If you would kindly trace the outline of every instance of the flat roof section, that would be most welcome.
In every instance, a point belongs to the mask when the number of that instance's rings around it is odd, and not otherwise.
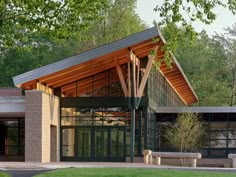
[[[25,117],[25,97],[23,96],[1,96],[0,99],[0,120],[1,118],[12,117]]]
[[[159,107],[155,109],[156,113],[184,113],[188,112],[197,113],[236,113],[236,107]]]
[[[21,96],[22,94],[22,89],[16,88],[0,88],[0,96]]]
[[[17,76],[13,77],[13,79],[15,86],[25,89],[35,89],[35,85],[39,83],[53,89],[58,88],[62,86],[76,81],[102,72],[108,70],[112,69],[116,67],[115,58],[120,66],[127,63],[130,61],[130,50],[140,59],[147,57],[154,48],[159,45],[157,53],[157,60],[164,57],[165,52],[161,50],[161,46],[165,45],[165,41],[157,27],[154,27],[135,34],[91,50],[87,51],[75,56],[56,62],[34,70],[21,74]],[[168,81],[185,103],[187,105],[197,102],[198,100],[197,96],[189,83],[182,70],[178,62],[171,53],[173,61],[172,65],[172,69],[168,68],[163,62],[161,66],[160,70]],[[152,42],[154,38],[160,38],[159,44]]]

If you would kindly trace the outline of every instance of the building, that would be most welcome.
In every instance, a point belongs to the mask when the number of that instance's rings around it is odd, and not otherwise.
[[[161,49],[165,42],[157,28],[154,27],[122,39],[77,55],[13,77],[14,85],[20,89],[2,89],[0,99],[0,158],[7,160],[24,160],[28,162],[73,161],[125,161],[129,160],[133,161],[135,157],[142,156],[143,148],[157,149],[157,123],[158,117],[156,113],[159,107],[185,107],[198,101],[197,97],[174,56],[170,53],[172,60],[172,65],[170,69],[162,60],[165,54]],[[153,61],[160,61],[161,65],[159,69],[152,69]]]
[[[157,141],[155,149],[162,151],[169,149],[168,145],[163,137],[165,127],[170,123],[174,122],[176,118],[178,113],[191,112],[199,114],[203,120],[205,125],[206,131],[206,135],[204,144],[204,148],[201,153],[204,158],[228,158],[228,154],[231,153],[236,154],[236,107],[180,107],[174,107],[170,108],[157,108],[156,111],[157,120],[156,124],[156,128],[157,137]]]

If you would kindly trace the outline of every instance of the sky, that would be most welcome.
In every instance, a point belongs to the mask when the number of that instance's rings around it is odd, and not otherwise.
[[[217,15],[217,18],[213,24],[209,25],[205,25],[199,22],[194,22],[193,25],[197,32],[198,31],[199,32],[203,30],[207,31],[208,35],[212,36],[213,35],[216,33],[220,34],[224,34],[225,33],[224,28],[231,27],[235,24],[236,24],[236,16],[235,16],[230,12],[227,10],[223,8],[216,8],[215,11]],[[160,2],[160,0],[141,0],[137,0],[137,9],[136,11],[139,16],[148,26],[152,27],[153,26],[153,22],[155,19],[158,23],[158,17],[157,12],[154,12],[153,10],[156,5],[157,5],[158,1]]]

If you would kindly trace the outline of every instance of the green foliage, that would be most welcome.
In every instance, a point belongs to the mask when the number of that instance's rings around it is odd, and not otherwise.
[[[166,138],[170,145],[176,149],[181,152],[194,152],[198,150],[202,147],[203,143],[203,138],[205,134],[205,130],[203,122],[200,118],[198,114],[192,113],[182,113],[184,114],[179,114],[177,118],[175,123],[166,130],[165,135]]]
[[[12,77],[18,74],[20,74],[45,65],[51,63],[69,56],[73,53],[76,47],[77,46],[72,44],[74,43],[67,43],[63,46],[59,45],[54,45],[49,48],[49,47],[45,46],[41,46],[32,50],[12,50],[5,55],[0,59],[0,75],[3,77],[0,77],[0,87],[11,87],[13,86]]]
[[[192,25],[192,21],[199,21],[206,24],[211,24],[215,20],[217,16],[215,12],[214,13],[214,8],[218,7],[222,7],[226,8],[234,14],[236,13],[236,1],[234,0],[225,1],[217,0],[176,0],[174,1],[170,0],[166,0],[157,5],[154,9],[160,16],[160,21],[158,21],[158,25],[166,29],[166,33],[168,33],[169,37],[165,50],[170,52],[170,48],[174,53],[177,48],[178,41],[182,39],[178,32],[172,30],[172,25],[178,25],[184,30],[186,35],[190,36],[189,40],[193,41],[196,37],[197,34],[194,29]]]
[[[215,0],[209,0],[205,1],[201,0],[179,0],[173,1],[167,0],[162,3],[163,4],[157,5],[153,10],[157,11],[162,19],[159,24],[176,23],[180,22],[182,25],[187,27],[190,24],[189,21],[194,21],[198,20],[206,24],[210,24],[216,19],[216,15],[214,11],[215,7],[219,6],[227,8],[234,14],[236,13],[236,2],[231,0],[227,1]]]
[[[229,71],[226,53],[225,48],[216,38],[209,38],[205,32],[199,34],[195,41],[191,41],[187,35],[186,37],[184,30],[180,29],[178,33],[181,35],[181,41],[179,41],[178,47],[175,54],[178,60],[186,75],[197,94],[199,99],[197,105],[202,106],[230,106],[231,89],[232,91],[231,84],[232,81],[231,74]]]
[[[106,8],[106,0],[96,0],[92,1],[88,0],[82,0],[78,1],[74,0],[57,1],[53,0],[34,0],[30,1],[12,0],[3,0],[0,4],[0,48],[1,46],[0,54],[9,51],[9,49],[32,47],[36,47],[43,44],[48,44],[47,42],[51,40],[55,40],[59,41],[66,38],[73,38],[78,39],[82,38],[81,31],[87,30],[91,23],[97,20],[101,19],[100,13],[102,9]],[[43,34],[45,38],[42,38]],[[37,38],[38,35],[41,38]]]
[[[94,23],[93,28],[94,30],[89,31],[86,35],[91,36],[92,36],[93,40],[92,46],[99,46],[122,38],[143,30],[146,28],[145,24],[141,21],[139,17],[136,13],[135,11],[136,7],[136,0],[109,0],[108,5],[102,12],[103,17],[102,21],[98,22],[99,23]]]
[[[184,177],[182,176],[191,177],[231,177],[235,176],[235,174],[215,172],[209,172],[189,171],[190,170],[185,171],[177,170],[179,171],[173,170],[166,170],[154,169],[150,169],[128,168],[88,168],[68,168],[66,169],[60,169],[48,172],[38,175],[34,176],[37,177],[60,177],[71,176],[90,177],[94,176],[99,177],[147,177]]]
[[[5,46],[4,44],[0,44],[1,49],[0,54],[0,87],[4,87],[13,86],[12,79],[13,76],[20,74],[45,65],[80,53],[84,51],[121,38],[142,30],[146,27],[135,12],[136,0],[108,0],[96,1],[84,0],[79,3],[77,1],[71,0],[72,1],[55,2],[56,3],[69,3],[73,12],[78,11],[78,15],[85,16],[79,27],[74,21],[78,20],[79,16],[74,17],[70,16],[72,20],[68,22],[67,26],[61,25],[62,26],[50,30],[46,30],[46,26],[32,31],[28,34],[10,38],[10,37],[5,40],[13,40],[22,41],[24,36],[27,38],[27,42],[22,45],[24,43],[16,43],[12,41],[13,45]],[[12,28],[8,29],[13,31],[8,31],[5,25],[0,26],[0,31],[4,29],[4,34],[18,35],[18,29],[14,29],[11,23]],[[30,28],[34,26],[34,22],[29,20],[21,23],[27,28]],[[41,8],[45,5],[40,1],[34,3]],[[32,3],[27,1],[22,4],[17,4],[17,6],[25,6]],[[53,8],[54,1],[47,1],[53,4],[48,7],[47,11]],[[34,8],[24,12],[28,13],[35,10]],[[88,15],[94,17],[94,18],[86,20]],[[50,23],[45,19],[39,19],[46,22],[43,23]],[[62,13],[59,19],[63,19],[62,16],[65,13],[59,12]],[[9,15],[13,12],[7,11]],[[91,10],[96,7],[96,11]],[[82,7],[83,11],[79,11]],[[99,13],[99,17],[95,15]],[[77,25],[74,27],[69,25]],[[6,53],[1,55],[3,51]],[[23,26],[18,27],[23,29]],[[90,10],[92,11],[90,15]]]
[[[236,23],[234,26],[230,27],[227,28],[226,31],[227,32],[229,36],[226,38],[225,36],[216,34],[214,37],[223,47],[225,52],[226,58],[225,57],[226,64],[227,69],[228,67],[228,72],[230,75],[230,80],[229,78],[230,83],[231,93],[231,101],[230,105],[232,106],[236,105],[236,37]]]

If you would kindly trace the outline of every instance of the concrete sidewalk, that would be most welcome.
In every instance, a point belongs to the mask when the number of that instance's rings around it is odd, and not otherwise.
[[[45,163],[15,162],[0,162],[0,169],[5,170],[41,170],[65,168],[107,168],[105,167],[112,168],[137,168],[158,169],[166,169],[181,170],[202,171],[223,172],[232,172],[236,173],[236,168],[220,168],[200,167],[195,168],[189,167],[170,166],[166,166],[162,165],[160,166],[154,165],[149,165],[142,163],[120,163],[112,162],[114,163],[108,162],[61,162],[49,163]]]

